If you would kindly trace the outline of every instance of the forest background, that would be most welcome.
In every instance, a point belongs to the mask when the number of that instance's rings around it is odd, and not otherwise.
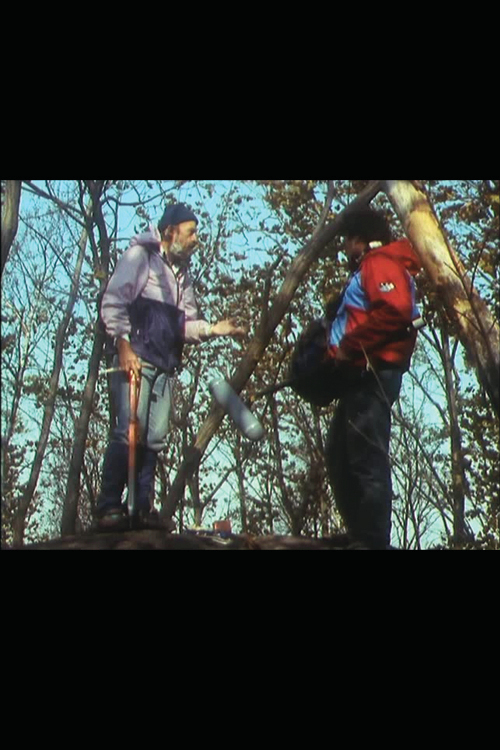
[[[3,181],[2,186],[2,425],[2,545],[23,544],[84,531],[91,526],[113,410],[110,400],[104,332],[98,318],[99,302],[118,259],[133,235],[159,219],[167,202],[181,201],[190,205],[200,218],[200,248],[190,268],[201,312],[211,322],[231,316],[249,328],[248,339],[240,344],[224,340],[186,349],[185,366],[175,385],[176,406],[168,448],[161,458],[155,490],[157,508],[170,504],[180,469],[185,464],[212,407],[208,387],[213,377],[232,377],[252,341],[264,327],[298,253],[325,222],[331,221],[371,182],[359,180],[41,180]],[[448,548],[499,549],[499,422],[444,307],[423,272],[418,280],[419,303],[428,325],[420,335],[411,371],[406,375],[402,397],[395,407],[391,455],[394,485],[393,544],[410,549]],[[252,403],[267,431],[266,439],[257,444],[246,441],[225,418],[171,508],[180,532],[187,526],[211,526],[214,520],[230,518],[234,530],[253,535],[287,534],[319,538],[343,530],[326,476],[323,455],[325,435],[336,405],[317,410],[286,390]],[[419,180],[451,244],[498,324],[499,180]],[[245,388],[245,398],[286,377],[291,354],[300,332],[343,289],[347,276],[339,237],[327,243],[301,283]],[[396,237],[405,233],[385,194],[378,194],[372,205],[386,212]],[[4,226],[15,214],[13,244],[4,242]]]

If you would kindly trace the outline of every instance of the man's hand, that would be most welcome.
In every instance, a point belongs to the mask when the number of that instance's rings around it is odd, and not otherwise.
[[[241,338],[247,335],[248,331],[245,328],[238,326],[235,319],[229,319],[227,320],[221,321],[212,326],[212,335],[220,337],[227,336],[235,338]]]
[[[120,368],[128,373],[132,370],[139,379],[141,375],[142,363],[139,357],[135,353],[130,343],[124,339],[118,339],[117,344]]]

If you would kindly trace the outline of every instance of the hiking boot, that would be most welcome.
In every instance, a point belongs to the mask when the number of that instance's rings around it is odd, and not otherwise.
[[[139,510],[133,520],[133,529],[142,529],[161,530],[170,533],[176,530],[176,526],[172,519],[167,520],[162,518],[156,510]]]
[[[129,527],[128,516],[122,507],[115,508],[110,508],[100,513],[94,525],[94,529],[97,531],[126,531]]]

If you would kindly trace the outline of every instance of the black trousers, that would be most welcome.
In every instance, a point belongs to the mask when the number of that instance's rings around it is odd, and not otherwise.
[[[398,369],[387,369],[376,372],[367,372],[340,400],[329,431],[326,448],[326,461],[337,507],[352,539],[374,549],[385,549],[390,545],[392,506],[392,485],[389,452],[391,429],[391,409],[401,390],[403,372]]]

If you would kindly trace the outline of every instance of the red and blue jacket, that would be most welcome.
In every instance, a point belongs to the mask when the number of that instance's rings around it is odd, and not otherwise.
[[[410,242],[406,239],[366,252],[357,271],[351,278],[347,286],[330,334],[330,355],[335,358],[339,348],[355,366],[365,367],[369,364],[379,366],[390,365],[408,370],[418,334],[413,322],[420,319],[420,313],[416,305],[415,277],[421,269],[421,263]]]

